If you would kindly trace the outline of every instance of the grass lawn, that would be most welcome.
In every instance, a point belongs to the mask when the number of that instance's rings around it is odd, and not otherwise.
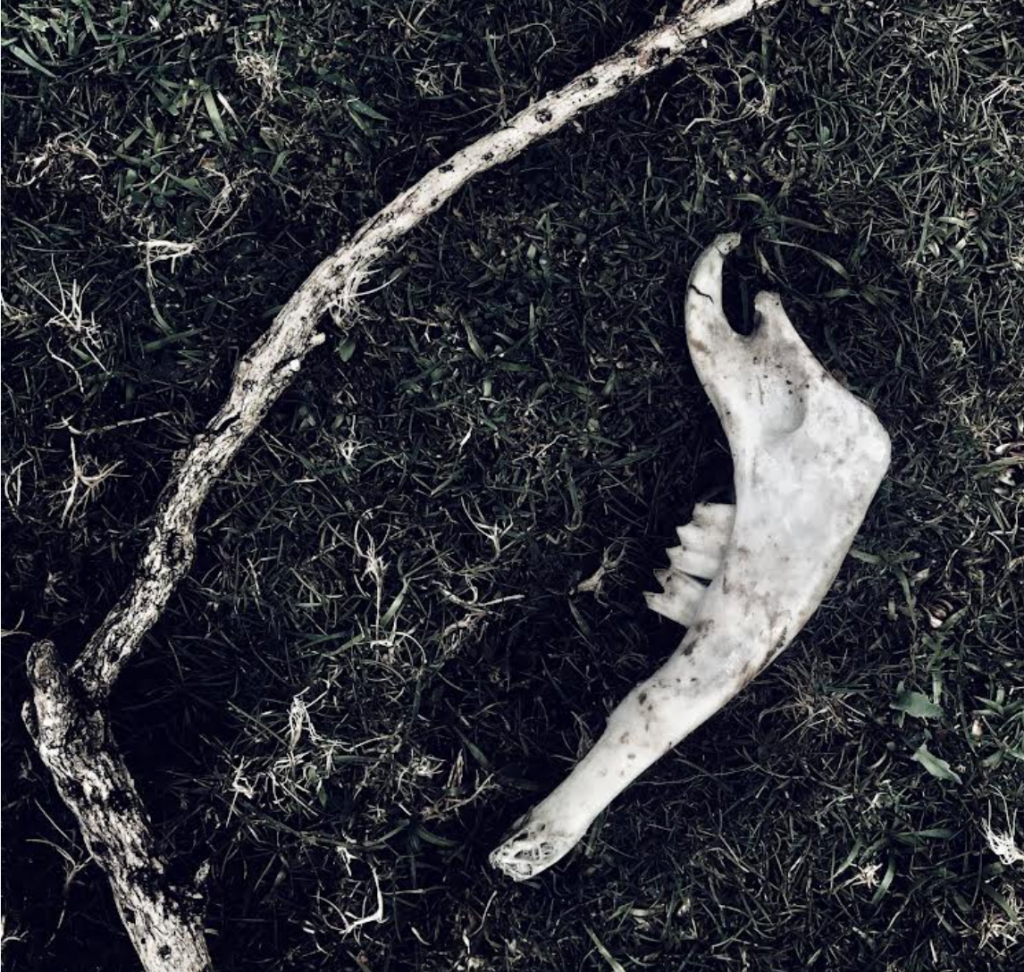
[[[793,0],[711,38],[691,56],[465,189],[381,266],[350,329],[334,326],[205,507],[197,562],[112,700],[117,734],[170,853],[186,872],[209,862],[209,937],[218,970],[553,970],[873,970],[949,972],[1020,968],[1024,952],[1024,555],[1024,4],[1015,0]],[[4,7],[4,425],[3,860],[4,958],[11,970],[137,969],[108,890],[20,724],[30,639],[49,635],[71,659],[125,587],[171,461],[221,403],[234,362],[319,260],[398,192],[447,156],[653,24],[663,4],[606,0],[320,0],[264,2],[57,0]],[[803,634],[772,668],[616,802],[573,856],[536,881],[517,887],[488,869],[486,855],[520,813],[557,783],[600,733],[609,709],[674,648],[681,631],[646,610],[641,595],[695,501],[729,499],[731,467],[722,432],[689,364],[681,316],[684,281],[698,252],[723,230],[742,230],[746,243],[728,278],[734,323],[742,329],[756,288],[776,289],[822,364],[874,407],[894,440],[894,463],[837,582]],[[598,591],[576,589],[603,566]]]

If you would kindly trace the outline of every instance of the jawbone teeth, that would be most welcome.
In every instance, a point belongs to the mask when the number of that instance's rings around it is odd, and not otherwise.
[[[691,626],[708,586],[700,581],[713,578],[720,567],[731,532],[735,509],[731,504],[697,504],[692,521],[677,529],[680,546],[667,549],[671,567],[653,572],[662,589],[660,593],[645,592],[644,597],[649,607],[657,613],[686,627]]]
[[[787,646],[811,616],[833,581],[889,465],[890,439],[870,409],[829,376],[795,332],[777,296],[761,293],[755,300],[757,330],[747,338],[731,330],[722,308],[722,259],[740,243],[737,235],[719,237],[700,257],[690,277],[686,303],[687,340],[696,371],[723,424],[733,458],[736,505],[697,504],[691,522],[679,530],[680,546],[669,550],[670,568],[655,573],[664,591],[645,595],[650,608],[690,628],[676,651],[652,677],[634,689],[610,715],[605,732],[568,778],[524,818],[509,839],[491,854],[491,863],[517,881],[540,874],[572,849],[598,815],[638,775],[721,708]]]
[[[645,592],[644,597],[649,608],[661,615],[686,627],[692,624],[701,601],[707,589],[700,582],[684,574],[679,574],[669,570],[655,572],[655,577],[663,587],[664,593]]]

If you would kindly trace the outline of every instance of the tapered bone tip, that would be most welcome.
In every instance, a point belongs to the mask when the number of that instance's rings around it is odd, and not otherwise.
[[[646,591],[642,593],[647,607],[660,615],[667,617],[673,618],[676,613],[675,608],[675,603],[672,597],[663,591],[658,593]]]
[[[722,276],[724,260],[742,241],[738,233],[722,234],[703,251],[693,268],[688,282],[685,309],[685,325],[690,351],[695,360],[721,352],[735,344],[737,336],[728,323],[722,305]],[[704,383],[704,378],[698,363],[698,374]]]
[[[700,598],[695,596],[685,588],[677,588],[671,593],[658,593],[644,592],[645,601],[649,609],[660,616],[685,627],[691,627]]]
[[[721,302],[721,275],[724,258],[736,249],[743,240],[739,233],[720,234],[702,253],[695,264],[690,283],[695,284],[718,306]]]
[[[713,245],[723,257],[734,251],[742,243],[742,236],[738,233],[720,234],[715,240]]]
[[[864,436],[866,447],[871,451],[871,457],[877,464],[883,474],[890,467],[892,456],[892,440],[888,433],[877,417],[872,413],[870,417],[870,426],[872,431]]]

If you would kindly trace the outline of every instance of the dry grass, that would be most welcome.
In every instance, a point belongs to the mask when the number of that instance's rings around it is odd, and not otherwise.
[[[693,58],[474,185],[420,229],[381,272],[358,327],[317,355],[214,495],[203,519],[199,560],[115,701],[120,737],[163,831],[187,868],[209,859],[212,942],[220,969],[789,969],[983,970],[1019,965],[1022,773],[1021,468],[1024,463],[1024,56],[1020,3],[1003,0],[788,2],[777,12],[715,38]],[[50,635],[72,655],[124,586],[170,459],[217,406],[233,362],[322,255],[420,172],[651,23],[660,4],[505,2],[238,4],[69,2],[5,10],[5,481],[4,808],[5,957],[12,969],[135,968],[104,884],[29,748],[18,719],[29,636]],[[679,633],[644,611],[640,593],[693,502],[727,495],[730,473],[722,437],[688,362],[680,323],[681,280],[708,239],[741,228],[750,244],[731,282],[738,323],[758,285],[778,289],[821,360],[875,407],[895,440],[894,465],[842,575],[811,625],[775,668],[622,797],[569,862],[530,886],[513,887],[486,870],[486,850],[598,735],[609,707],[672,648]],[[603,564],[599,590],[577,590]]]

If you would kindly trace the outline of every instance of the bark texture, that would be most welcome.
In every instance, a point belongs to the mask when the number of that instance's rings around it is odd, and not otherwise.
[[[317,329],[327,315],[344,328],[365,276],[397,241],[451,198],[470,179],[509,160],[593,106],[607,100],[678,57],[699,38],[780,0],[686,0],[679,14],[625,46],[619,52],[517,114],[507,124],[454,155],[393,200],[336,251],[320,263],[237,364],[226,401],[177,462],[157,504],[149,538],[130,587],[116,603],[75,662],[66,670],[49,642],[38,642],[29,655],[29,673],[35,695],[25,714],[41,756],[53,774],[62,798],[78,819],[95,858],[106,871],[127,929],[147,972],[190,972],[210,967],[204,942],[198,890],[171,884],[136,789],[109,730],[104,705],[119,674],[162,613],[181,578],[189,571],[195,554],[197,516],[209,492],[298,371],[305,356],[326,339]]]
[[[32,702],[25,704],[25,721],[42,759],[51,771],[61,797],[75,815],[92,856],[107,872],[121,919],[145,969],[163,972],[203,972],[212,968],[203,932],[202,897],[196,885],[178,886],[169,878],[167,865],[157,847],[150,821],[118,748],[111,737],[104,707],[83,696],[48,640],[35,643],[28,658],[28,672],[34,693]]]

